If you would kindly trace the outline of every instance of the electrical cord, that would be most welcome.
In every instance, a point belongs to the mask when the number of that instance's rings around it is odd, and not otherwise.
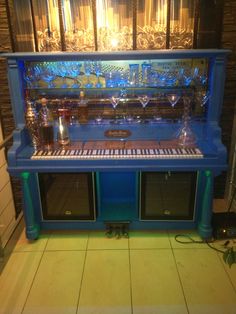
[[[175,235],[175,241],[182,244],[193,244],[191,243],[200,244],[206,244],[212,249],[216,251],[221,253],[225,253],[225,251],[218,249],[212,246],[212,245],[210,244],[215,242],[214,240],[210,241],[202,240],[195,240],[190,236],[188,235],[179,234]],[[186,241],[182,241],[178,239],[179,237],[185,238],[188,240]],[[228,240],[224,243],[224,248],[225,246],[226,248],[230,241]]]

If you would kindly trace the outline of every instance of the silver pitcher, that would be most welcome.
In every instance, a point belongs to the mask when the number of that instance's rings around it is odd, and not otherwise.
[[[27,128],[30,135],[31,141],[34,148],[37,149],[37,148],[40,144],[40,137],[39,130],[38,115],[36,110],[35,110],[33,102],[29,100],[27,100],[26,103],[25,122],[26,128]]]

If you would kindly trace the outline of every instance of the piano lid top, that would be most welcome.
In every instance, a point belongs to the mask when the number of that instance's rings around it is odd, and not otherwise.
[[[166,50],[143,50],[127,51],[105,52],[28,52],[6,53],[0,54],[0,56],[10,59],[29,60],[37,60],[40,58],[45,58],[49,60],[57,60],[78,58],[83,59],[90,58],[88,59],[111,60],[116,60],[120,57],[123,60],[137,59],[154,58],[164,59],[187,58],[194,58],[211,57],[224,56],[230,53],[232,51],[225,49],[189,49],[185,50],[183,49],[179,49],[173,50],[170,49]]]

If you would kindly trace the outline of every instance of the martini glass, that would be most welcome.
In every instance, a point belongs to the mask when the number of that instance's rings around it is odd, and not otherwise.
[[[113,108],[114,112],[114,120],[112,122],[117,124],[118,122],[118,118],[116,114],[117,105],[118,105],[120,101],[120,97],[118,96],[112,96],[109,98]]]
[[[142,122],[144,123],[148,122],[145,120],[146,112],[146,107],[148,104],[150,100],[150,97],[147,95],[140,95],[139,94],[138,99],[140,102],[142,106],[143,110],[143,117]]]
[[[174,107],[176,105],[180,98],[180,95],[177,93],[170,93],[166,95],[167,98],[172,107]]]

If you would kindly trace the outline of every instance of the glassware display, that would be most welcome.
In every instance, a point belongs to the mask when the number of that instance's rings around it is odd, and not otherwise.
[[[133,22],[133,18],[132,1],[114,0],[96,0],[97,23],[98,41],[98,50],[101,51],[126,50],[131,50],[133,47],[133,31],[132,26]]]
[[[59,15],[58,0],[32,0],[32,5],[34,12],[34,20],[37,34],[38,46],[39,51],[61,51],[61,41],[60,32],[59,19]]]
[[[204,115],[208,111],[201,107],[206,106],[210,96],[208,84],[208,63],[205,58],[189,59],[164,59],[160,61],[153,59],[123,60],[122,63],[116,60],[100,60],[100,56],[96,54],[96,58],[75,60],[66,59],[58,61],[36,62],[26,62],[23,74],[25,82],[25,87],[32,95],[39,94],[53,99],[54,113],[65,118],[68,124],[84,124],[88,123],[105,124],[110,122],[118,124],[129,124],[153,122],[164,122],[168,117],[177,121],[181,119],[183,103],[182,101],[175,110],[170,109],[169,103],[173,109],[181,98],[191,94],[194,101],[194,116]],[[188,106],[185,105],[186,101],[184,99],[184,121],[187,122],[186,114]],[[152,99],[147,116],[147,106]],[[119,117],[117,117],[117,108],[119,104]],[[73,109],[70,108],[73,102]],[[188,123],[185,128],[189,127]]]
[[[192,48],[193,44],[193,40],[194,18],[194,0],[188,0],[190,1],[182,0],[171,0],[170,15],[170,48],[175,49],[187,49]]]
[[[147,1],[143,0],[138,0],[137,5],[137,49],[164,49],[166,46],[166,36],[167,14],[167,0],[151,0]]]
[[[63,0],[62,3],[62,11],[64,26],[65,37],[66,47],[68,51],[94,51],[95,49],[94,31],[93,16],[93,0]]]

